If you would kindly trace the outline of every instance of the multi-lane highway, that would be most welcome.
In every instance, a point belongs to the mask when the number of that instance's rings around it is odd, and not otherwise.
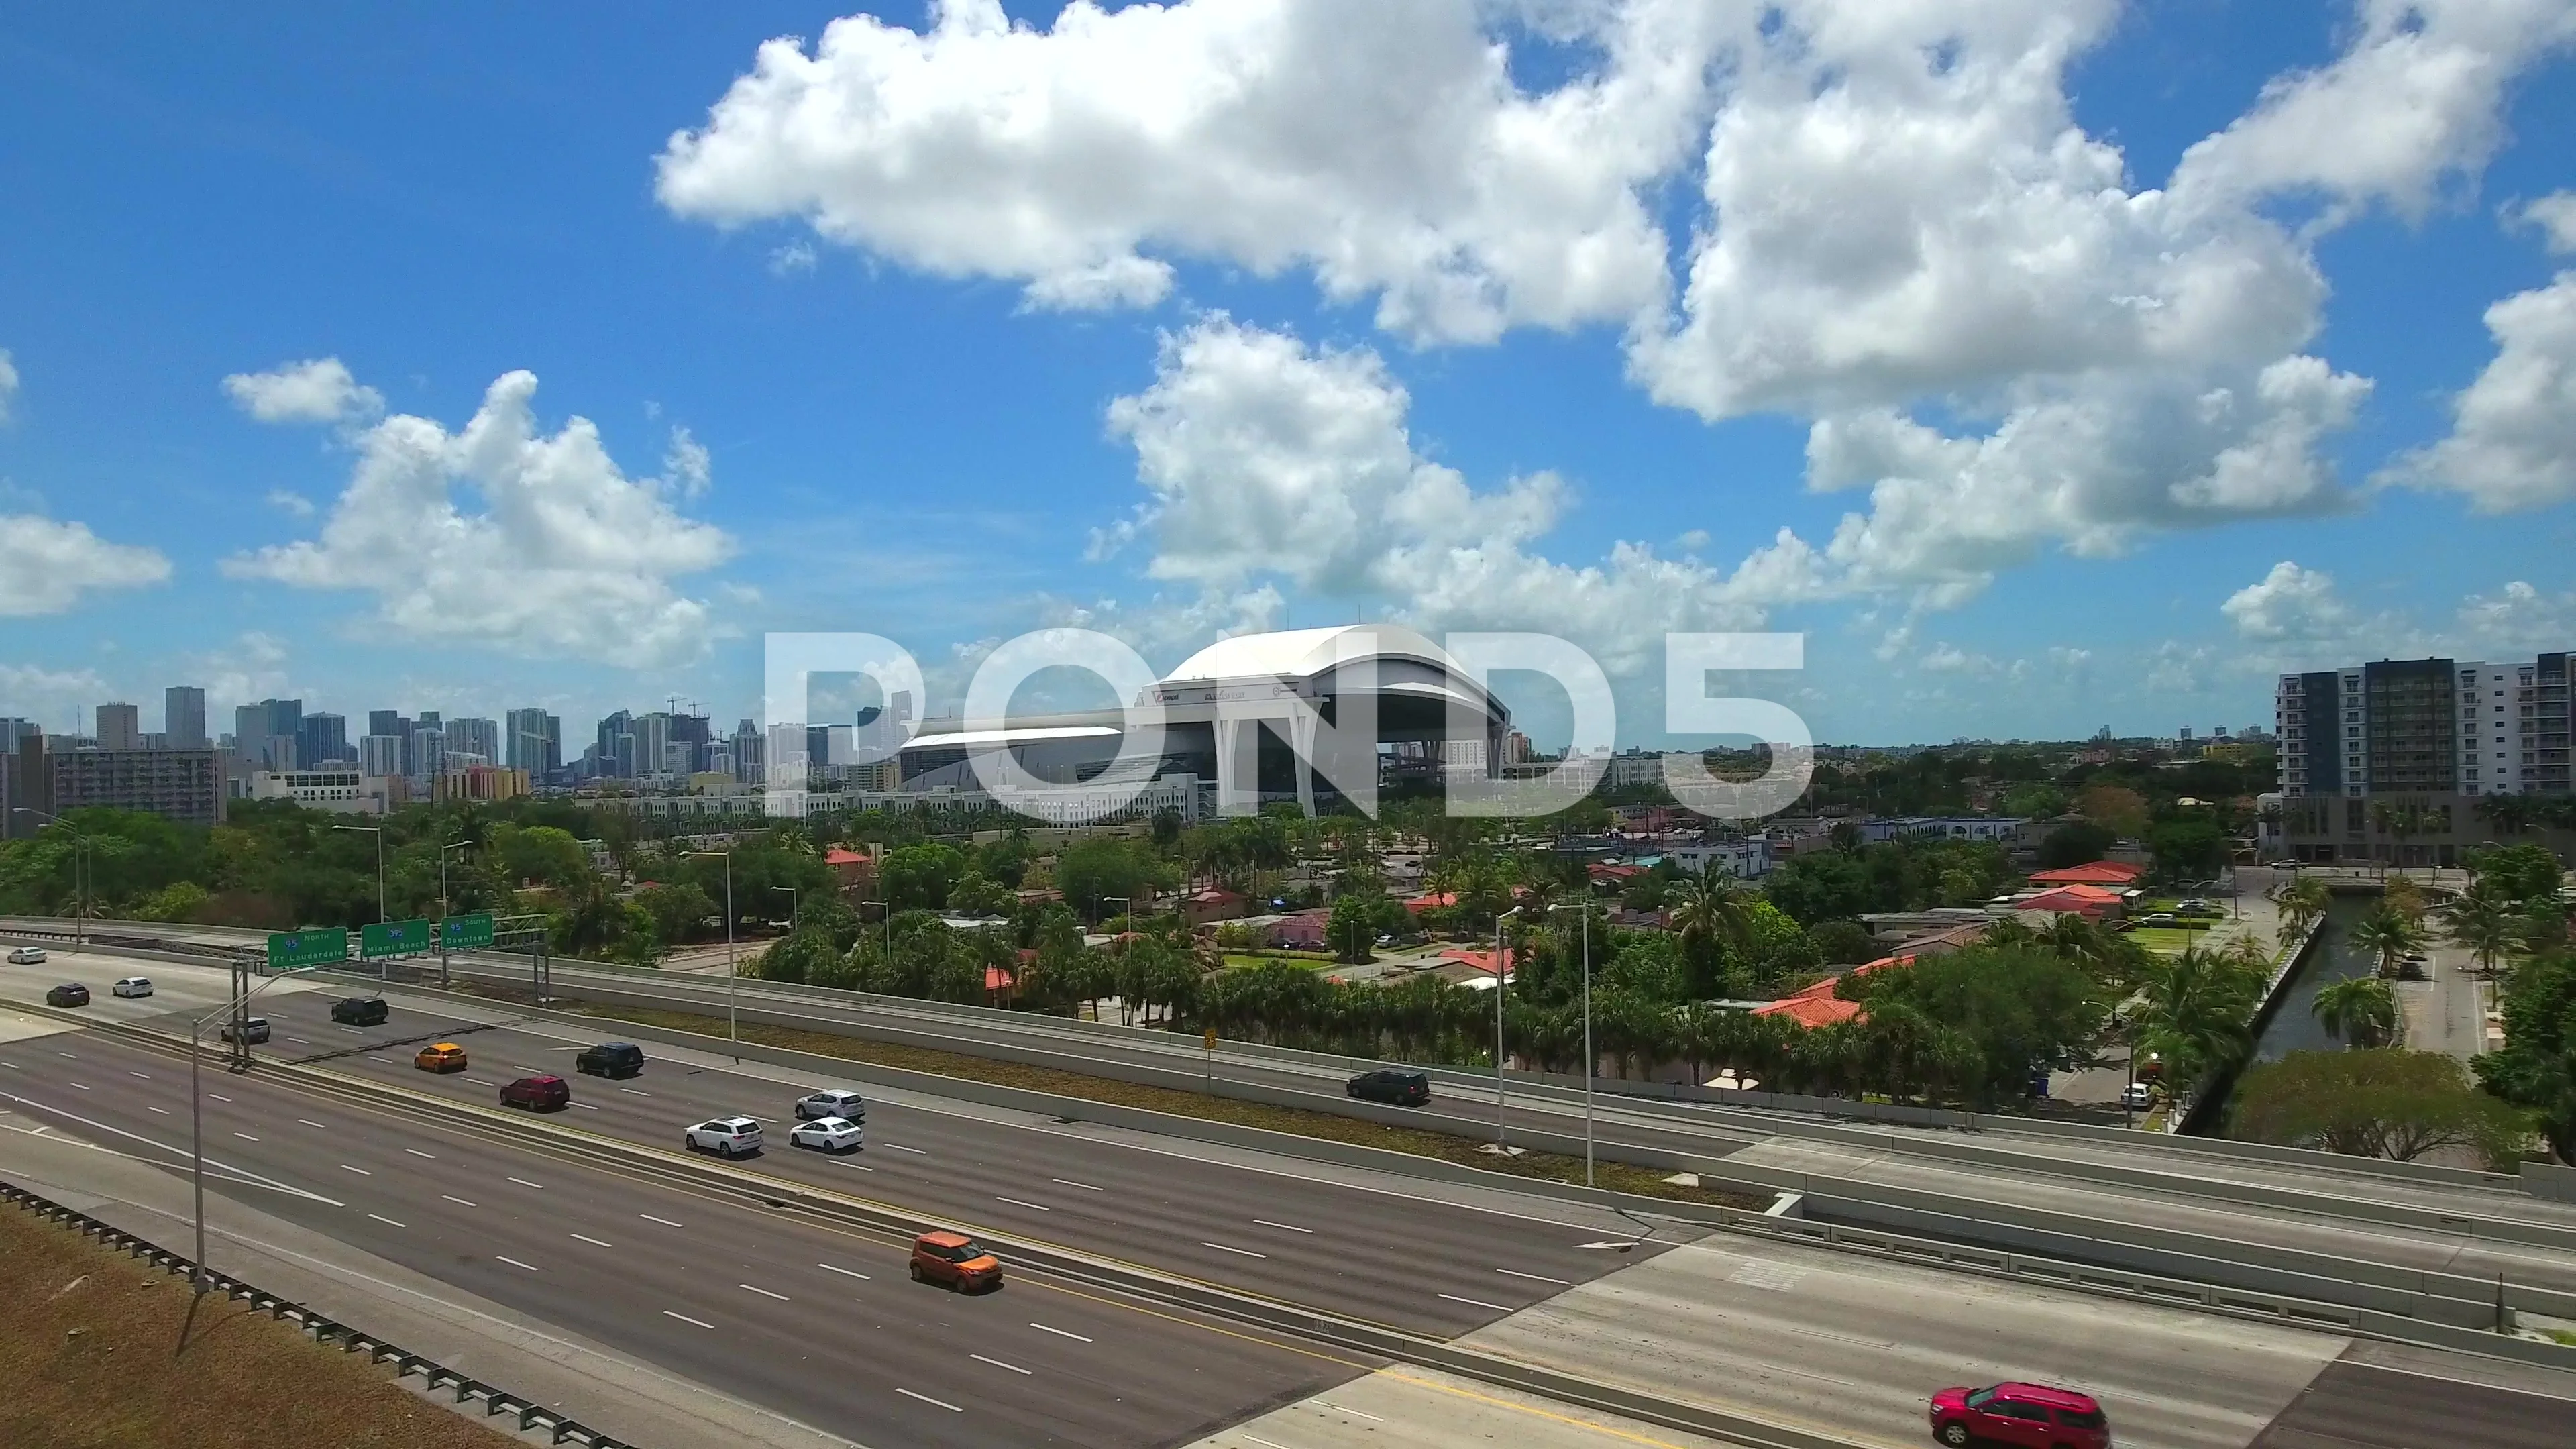
[[[1937,1383],[2025,1373],[2100,1385],[2123,1410],[2126,1444],[2245,1445],[2275,1411],[2340,1412],[2315,1373],[2349,1346],[2339,1338],[1725,1237],[1624,1257],[1593,1246],[1636,1231],[1577,1205],[1430,1184],[1038,1118],[936,1097],[870,1090],[869,1147],[838,1162],[774,1146],[751,1170],[1332,1311],[1484,1344],[1589,1375],[1883,1445],[1918,1435],[1919,1392]],[[219,1190],[861,1442],[1041,1442],[1041,1421],[1064,1442],[1265,1442],[1309,1449],[1324,1415],[1233,1422],[1273,1401],[1392,1405],[1370,1394],[1435,1392],[1376,1375],[1353,1386],[1364,1360],[1069,1292],[1031,1277],[997,1297],[1078,1302],[1109,1335],[1037,1311],[994,1318],[991,1299],[957,1300],[900,1281],[896,1247],[545,1159],[544,1155],[329,1103],[266,1082],[210,1078]],[[563,1071],[581,1039],[494,1008],[395,993],[388,1024],[354,1031],[328,1021],[329,993],[278,985],[260,1001],[277,1034],[265,1051],[406,1090],[482,1104],[521,1070]],[[13,1117],[168,1153],[185,1139],[183,1064],[74,1031],[0,1043],[0,1086]],[[670,1151],[689,1120],[740,1110],[782,1127],[788,1104],[809,1086],[846,1084],[683,1050],[657,1053],[643,1078],[614,1084],[580,1077],[561,1124]],[[0,972],[0,995],[29,1001],[54,979],[83,979],[101,994],[89,1013],[170,1024],[222,1000],[221,972],[59,952],[47,967]],[[410,1043],[444,1035],[467,1045],[475,1064],[465,1077],[436,1078],[408,1067]],[[1055,1328],[1124,1346],[1099,1361],[1019,1352]],[[139,1003],[106,998],[106,982],[131,971],[155,976],[162,995]],[[2482,1369],[2448,1358],[2422,1394],[2439,1405]],[[1049,1373],[1084,1376],[1060,1408]]]

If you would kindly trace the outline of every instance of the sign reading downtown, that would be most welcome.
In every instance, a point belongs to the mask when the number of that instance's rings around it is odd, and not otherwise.
[[[440,924],[440,943],[443,949],[452,951],[490,948],[495,940],[494,918],[488,912],[447,917]]]
[[[267,937],[267,966],[272,971],[304,968],[333,964],[347,960],[349,955],[348,932],[339,928],[317,928],[291,932],[273,933]]]
[[[388,957],[424,953],[430,949],[430,923],[425,917],[363,926],[361,932],[361,956],[370,960]]]

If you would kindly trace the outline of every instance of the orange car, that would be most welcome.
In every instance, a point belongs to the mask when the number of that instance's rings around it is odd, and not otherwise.
[[[912,1248],[909,1273],[916,1282],[936,1282],[957,1290],[978,1291],[1001,1287],[1003,1275],[1001,1262],[987,1249],[962,1233],[937,1231],[919,1235]]]
[[[423,1047],[415,1056],[414,1064],[417,1069],[438,1073],[461,1072],[467,1069],[468,1061],[465,1049],[454,1043],[443,1042]]]

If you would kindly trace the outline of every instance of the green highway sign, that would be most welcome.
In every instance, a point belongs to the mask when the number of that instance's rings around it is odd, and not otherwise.
[[[440,925],[440,940],[442,948],[450,951],[490,948],[494,941],[494,917],[487,913],[447,917]]]
[[[361,954],[364,959],[372,960],[387,957],[424,953],[430,949],[430,923],[424,917],[369,925],[361,930]]]
[[[270,934],[267,939],[267,965],[270,970],[276,971],[333,964],[349,959],[348,932],[337,927]]]

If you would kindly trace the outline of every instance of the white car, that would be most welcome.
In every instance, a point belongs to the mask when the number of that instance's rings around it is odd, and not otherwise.
[[[2151,1109],[2153,1102],[2152,1088],[2147,1083],[2130,1083],[2123,1088],[2119,1104],[2126,1110],[2142,1111]]]
[[[840,1118],[855,1122],[865,1122],[866,1104],[857,1091],[835,1089],[819,1091],[800,1100],[795,1105],[795,1116],[800,1121]]]
[[[692,1151],[710,1151],[729,1158],[760,1151],[763,1139],[761,1126],[755,1119],[737,1116],[710,1120],[690,1127],[686,1134],[686,1146]]]
[[[150,979],[136,976],[119,979],[113,984],[111,990],[114,996],[122,998],[144,998],[154,995],[154,986]]]
[[[15,965],[43,964],[47,959],[47,954],[43,948],[38,946],[29,945],[12,949],[7,956],[8,963]]]
[[[826,1117],[798,1123],[790,1130],[791,1147],[812,1149],[836,1154],[860,1149],[863,1145],[863,1127],[857,1122],[838,1117]]]

